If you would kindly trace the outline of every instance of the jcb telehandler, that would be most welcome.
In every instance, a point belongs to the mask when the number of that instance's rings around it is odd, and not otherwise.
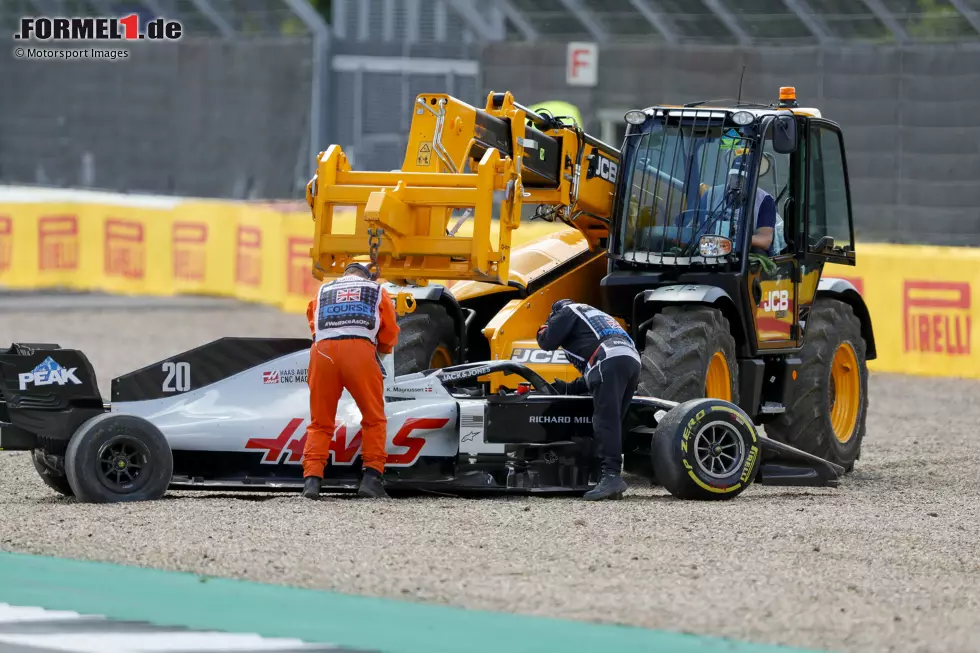
[[[316,278],[335,277],[349,260],[368,257],[399,296],[401,335],[395,358],[399,374],[474,360],[514,359],[524,363],[549,380],[577,376],[561,353],[539,350],[534,336],[558,298],[592,303],[616,317],[628,329],[642,354],[641,393],[675,401],[705,396],[731,400],[764,426],[769,436],[852,470],[863,439],[868,404],[866,360],[876,358],[870,315],[861,296],[850,282],[821,276],[826,263],[855,264],[852,212],[841,128],[815,110],[798,108],[793,88],[785,87],[778,103],[695,103],[682,106],[657,106],[626,113],[628,128],[621,151],[587,135],[571,119],[530,111],[507,93],[490,93],[482,111],[444,94],[422,94],[417,99],[406,156],[400,172],[355,172],[338,145],[321,154],[307,192],[315,223],[313,265]],[[537,206],[532,217],[571,226],[511,249],[512,232],[521,226],[524,205]],[[354,234],[334,229],[334,207],[357,207]],[[755,228],[767,202],[778,209],[773,228]],[[506,376],[489,377],[493,389],[508,386]],[[451,289],[430,280],[457,281]]]

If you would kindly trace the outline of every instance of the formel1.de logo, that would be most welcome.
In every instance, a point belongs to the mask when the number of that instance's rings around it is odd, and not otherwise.
[[[161,18],[150,20],[141,25],[139,15],[135,13],[121,17],[21,17],[19,31],[14,34],[14,40],[53,42],[140,40],[174,41],[180,39],[182,34],[182,26],[180,22]]]

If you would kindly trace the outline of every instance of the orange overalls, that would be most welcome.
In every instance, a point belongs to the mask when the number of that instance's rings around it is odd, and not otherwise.
[[[399,331],[391,298],[377,283],[355,277],[342,277],[332,282],[322,285],[315,299],[308,304],[307,317],[315,341],[312,347],[308,376],[311,421],[307,428],[303,459],[304,477],[322,477],[328,460],[338,403],[344,389],[348,391],[361,412],[362,464],[383,474],[386,460],[387,423],[384,408],[384,379],[378,354],[390,354],[396,344]],[[373,327],[369,318],[357,323],[367,328],[331,325],[346,324],[352,320],[331,323],[330,310],[351,307],[355,291],[359,307],[362,294],[379,299],[368,303],[375,313]]]

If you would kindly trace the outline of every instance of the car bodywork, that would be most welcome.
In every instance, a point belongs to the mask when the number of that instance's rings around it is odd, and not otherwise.
[[[112,382],[110,402],[103,402],[91,364],[82,352],[43,344],[15,344],[0,353],[0,449],[40,450],[57,457],[83,422],[106,411],[143,417],[163,432],[173,455],[173,489],[298,489],[302,483],[302,456],[309,419],[309,339],[223,338],[115,378]],[[391,356],[383,358],[388,425],[386,482],[390,488],[441,491],[505,491],[535,493],[582,493],[599,481],[591,425],[592,398],[560,395],[534,371],[512,360],[475,363],[394,377]],[[767,438],[760,438],[762,461],[756,482],[784,485],[836,486],[843,469]],[[339,404],[330,460],[324,474],[324,489],[354,490],[360,477],[360,413],[346,391]],[[633,399],[623,428],[627,462],[649,458],[649,443],[659,421],[677,404],[639,395]],[[489,394],[485,379],[495,374],[513,374],[532,387],[527,394]]]

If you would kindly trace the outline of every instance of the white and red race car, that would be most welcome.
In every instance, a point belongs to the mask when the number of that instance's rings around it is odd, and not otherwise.
[[[156,499],[173,489],[299,490],[302,485],[301,461],[309,415],[308,368],[310,339],[222,338],[113,379],[108,403],[101,396],[91,364],[82,352],[47,344],[14,344],[0,353],[0,449],[30,451],[41,478],[56,491],[90,503]],[[394,377],[391,356],[383,360],[386,372],[385,402],[388,425],[386,484],[389,492],[409,491],[583,494],[598,482],[590,396],[561,396],[535,372],[513,360],[474,363]],[[625,469],[650,476],[677,497],[704,500],[734,498],[753,482],[780,485],[837,486],[843,468],[762,436],[743,411],[729,402],[707,399],[680,404],[637,395],[624,421]],[[355,491],[360,477],[360,413],[346,392],[339,405],[330,459],[324,475],[324,490]],[[523,378],[525,392],[490,394],[478,378],[500,370]]]

